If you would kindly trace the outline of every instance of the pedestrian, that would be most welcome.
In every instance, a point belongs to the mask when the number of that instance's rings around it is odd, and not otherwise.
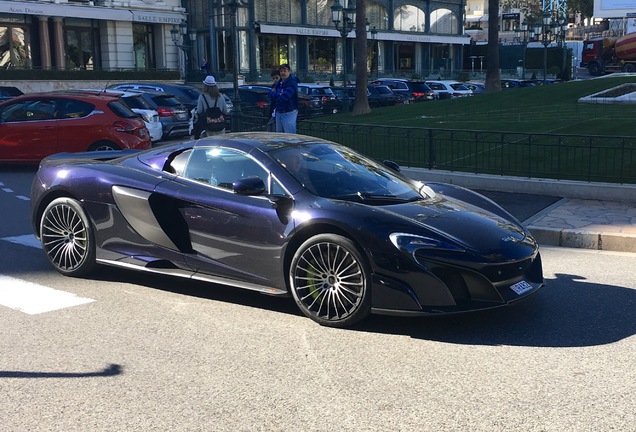
[[[194,138],[199,139],[202,133],[205,132],[205,136],[211,136],[225,133],[225,118],[224,116],[228,114],[228,108],[226,104],[224,96],[220,92],[214,76],[208,75],[203,82],[204,86],[203,91],[199,97],[197,103],[196,111],[197,121],[195,122],[196,126],[194,132]],[[207,117],[206,112],[212,107],[218,107],[223,115],[223,129],[216,131],[211,131],[206,128]]]
[[[208,62],[206,58],[207,57],[202,57],[201,65],[200,68],[201,72],[207,75],[208,71]]]
[[[296,133],[296,124],[298,112],[298,80],[291,72],[289,64],[283,64],[279,67],[280,79],[272,88],[269,93],[269,97],[273,104],[275,109],[276,129],[277,132]]]
[[[270,117],[267,124],[267,132],[276,132],[275,106],[275,102],[272,98],[270,101]],[[271,71],[271,75],[273,82],[271,86],[273,90],[280,79],[280,74],[278,69]]]

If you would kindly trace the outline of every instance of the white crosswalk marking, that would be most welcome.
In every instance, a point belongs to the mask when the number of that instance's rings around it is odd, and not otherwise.
[[[83,298],[67,292],[58,290],[5,275],[0,275],[0,306],[5,306],[32,315],[56,310],[93,302],[95,300],[88,298]],[[41,249],[41,244],[32,233],[18,236],[6,237],[0,239],[5,241],[24,246]]]
[[[96,301],[93,299],[80,297],[74,294],[54,289],[41,285],[4,275],[0,275],[0,305],[8,307],[31,315],[43,313],[88,303]]]

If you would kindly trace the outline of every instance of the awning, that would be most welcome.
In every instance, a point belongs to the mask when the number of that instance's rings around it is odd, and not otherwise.
[[[395,41],[452,44],[470,44],[470,38],[459,35],[435,35],[411,32],[407,33],[401,32],[392,32],[380,31],[375,35],[375,40],[382,41],[382,40]],[[302,36],[327,37],[342,38],[341,34],[335,29],[317,28],[311,28],[288,26],[260,24],[260,32],[268,34],[282,34]],[[355,38],[355,31],[352,31],[348,37]],[[374,40],[368,34],[368,41]]]
[[[177,12],[160,12],[122,9],[87,5],[71,5],[32,3],[20,3],[13,1],[0,0],[0,13],[43,16],[78,18],[120,21],[128,21],[143,22],[161,24],[179,24],[182,20],[186,18],[185,14]]]
[[[466,23],[483,22],[487,22],[488,20],[488,14],[484,14],[486,15],[476,16],[467,16],[465,17],[465,21]]]

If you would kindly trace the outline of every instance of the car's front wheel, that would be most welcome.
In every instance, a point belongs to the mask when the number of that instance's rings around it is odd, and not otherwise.
[[[322,325],[333,327],[346,327],[365,318],[370,312],[371,304],[370,281],[370,271],[365,259],[350,239],[334,234],[321,234],[308,239],[298,249],[293,258],[290,269],[290,288],[297,305],[305,315]]]
[[[44,211],[40,223],[40,233],[43,249],[48,259],[57,271],[65,275],[79,277],[84,276],[91,272],[96,266],[95,255],[95,243],[88,219],[80,205],[76,200],[68,198],[58,198],[51,202]]]

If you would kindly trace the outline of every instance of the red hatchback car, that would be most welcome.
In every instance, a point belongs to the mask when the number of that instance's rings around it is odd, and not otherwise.
[[[53,92],[23,95],[0,104],[0,162],[38,162],[45,157],[58,152],[78,152],[100,150],[147,149],[151,147],[151,138],[142,118],[127,107],[117,95],[103,94],[96,95],[79,92],[69,91],[65,92]]]

